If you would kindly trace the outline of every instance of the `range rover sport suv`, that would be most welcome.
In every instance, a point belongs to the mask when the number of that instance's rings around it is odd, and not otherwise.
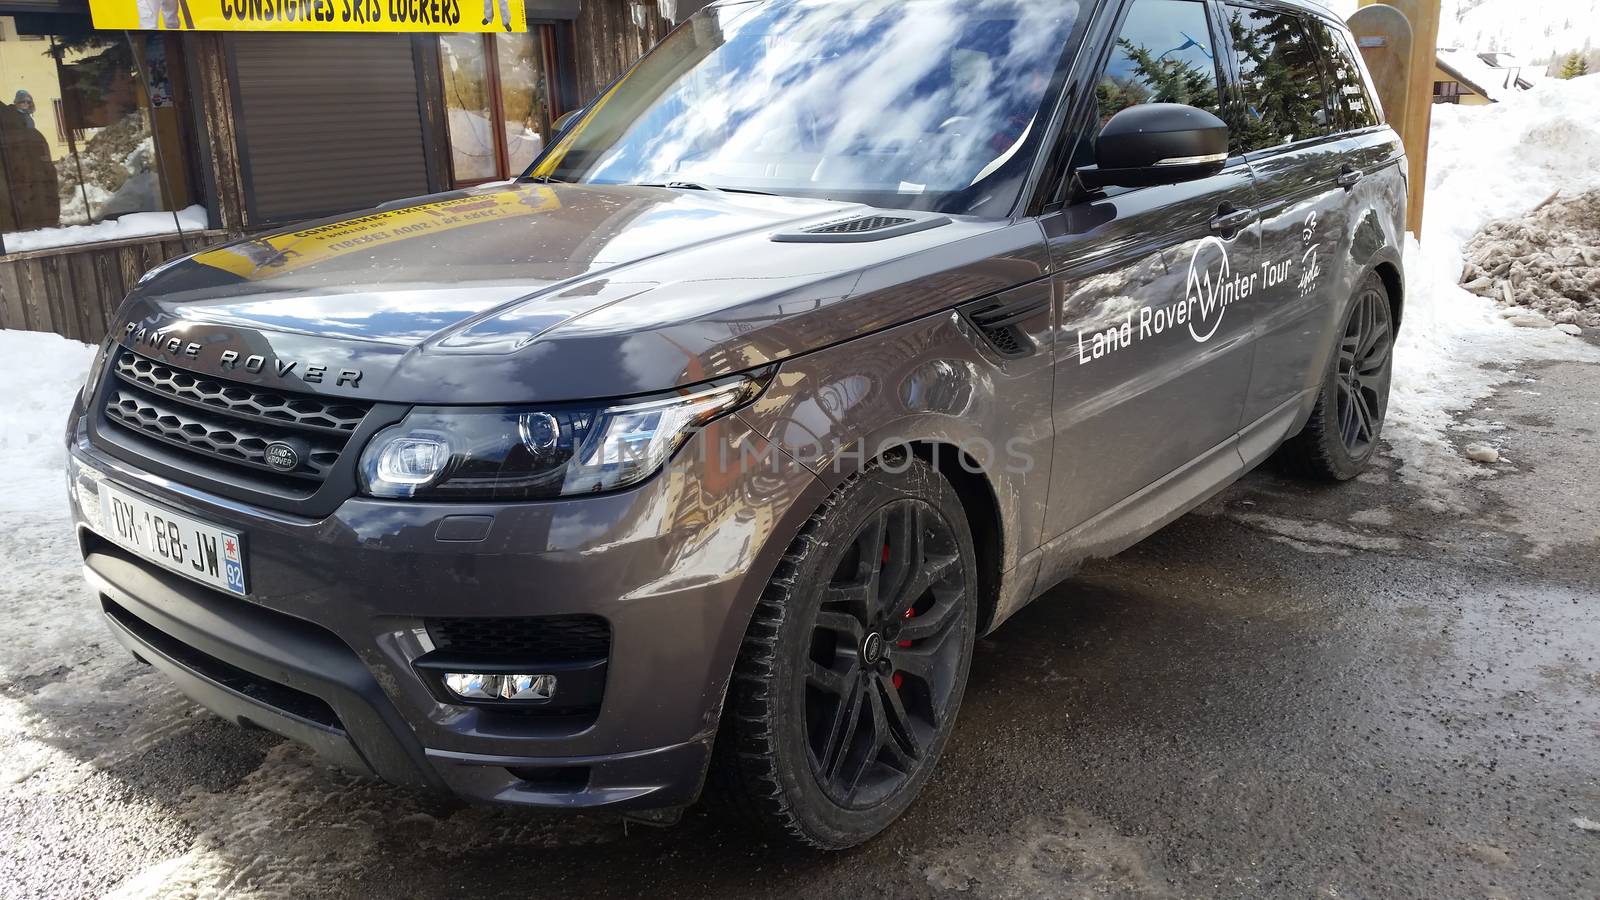
[[[1271,457],[1315,479],[1348,480],[1374,455],[1384,417],[1401,296],[1404,159],[1346,29],[1319,7],[1280,0],[754,0],[716,3],[692,17],[576,116],[523,177],[255,236],[179,259],[146,274],[124,303],[73,412],[68,435],[71,500],[89,582],[116,638],[216,714],[301,741],[335,763],[472,801],[615,812],[665,823],[709,789],[776,834],[813,847],[847,848],[885,829],[923,789],[953,729],[977,639],[1091,559],[1127,548]]]

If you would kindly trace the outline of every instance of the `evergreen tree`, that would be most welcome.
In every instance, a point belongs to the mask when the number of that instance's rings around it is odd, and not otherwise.
[[[1239,64],[1245,105],[1243,119],[1231,128],[1233,151],[1237,152],[1305,138],[1323,132],[1328,109],[1314,48],[1295,17],[1267,11],[1233,10],[1228,24],[1230,35]]]
[[[1147,47],[1136,45],[1127,38],[1118,38],[1117,44],[1121,53],[1131,65],[1132,73],[1124,77],[1106,75],[1097,86],[1097,99],[1102,122],[1123,108],[1149,102],[1179,103],[1213,111],[1218,110],[1219,105],[1214,68],[1200,67],[1185,60],[1158,57]]]
[[[1588,74],[1588,61],[1581,53],[1573,52],[1567,56],[1557,76],[1562,79],[1572,79]]]

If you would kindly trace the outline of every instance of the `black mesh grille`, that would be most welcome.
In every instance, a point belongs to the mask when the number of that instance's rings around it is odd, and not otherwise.
[[[900,217],[884,216],[868,216],[827,223],[804,230],[805,234],[858,234],[887,229],[911,223],[913,219]]]
[[[206,377],[164,365],[125,351],[116,361],[116,374],[124,380],[160,394],[201,404],[243,418],[252,418],[309,429],[343,432],[354,432],[368,411],[368,406],[351,402],[269,391]]]
[[[208,457],[280,476],[309,481],[324,481],[370,407],[363,404],[267,390],[175,369],[124,351],[114,366],[115,379],[106,387],[104,411],[108,420],[143,435]],[[275,442],[287,442],[297,450],[301,464],[288,473],[266,464],[266,446]]]
[[[1001,328],[997,329],[985,329],[984,333],[1000,353],[1008,355],[1016,355],[1021,353],[1024,349],[1018,337],[1011,328]]]
[[[440,618],[427,620],[426,628],[437,649],[456,653],[542,662],[571,662],[604,659],[609,655],[611,631],[606,619],[589,615],[512,618]]]

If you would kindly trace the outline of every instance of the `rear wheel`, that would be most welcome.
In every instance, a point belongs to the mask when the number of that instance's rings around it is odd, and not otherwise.
[[[766,828],[794,842],[825,849],[842,849],[869,839],[897,818],[920,792],[948,740],[965,687],[976,630],[976,564],[971,535],[956,493],[941,476],[918,458],[893,458],[845,484],[823,504],[791,547],[754,614],[731,685],[713,778],[734,806]]]
[[[1376,273],[1367,274],[1348,315],[1315,408],[1303,431],[1284,444],[1278,458],[1293,472],[1315,479],[1347,481],[1360,473],[1375,454],[1386,415],[1391,381],[1395,332],[1387,289]]]

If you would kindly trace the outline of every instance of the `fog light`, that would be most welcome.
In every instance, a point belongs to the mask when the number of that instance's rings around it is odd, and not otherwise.
[[[556,685],[556,678],[552,675],[528,675],[517,674],[501,676],[500,693],[501,699],[512,700],[547,700],[553,697]]]
[[[556,687],[556,678],[552,675],[522,674],[446,673],[444,677],[445,686],[454,694],[465,699],[482,700],[539,701],[553,699]]]
[[[492,699],[496,697],[499,686],[499,676],[473,673],[447,673],[444,679],[446,687],[453,693],[460,697],[472,699]]]

